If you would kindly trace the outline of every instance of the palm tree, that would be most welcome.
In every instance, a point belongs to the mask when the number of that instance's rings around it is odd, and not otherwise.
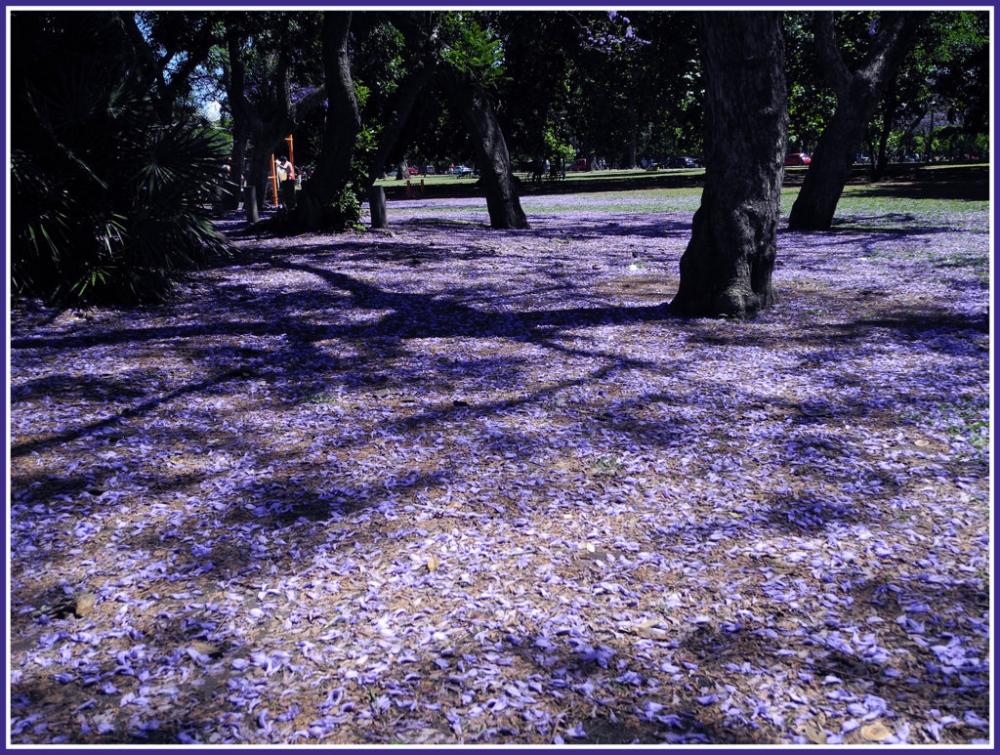
[[[134,62],[123,53],[123,29],[117,14],[109,12],[48,12],[20,11],[12,14],[12,132],[12,229],[11,262],[13,291],[68,305],[88,303],[135,303],[164,297],[178,271],[203,261],[211,251],[223,249],[223,239],[211,224],[209,201],[218,183],[225,147],[222,138],[191,115],[162,124]]]

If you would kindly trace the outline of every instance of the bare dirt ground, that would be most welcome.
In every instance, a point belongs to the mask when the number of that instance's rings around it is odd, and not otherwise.
[[[21,301],[11,314],[10,741],[16,743],[628,744],[977,743],[990,737],[989,214],[981,211],[845,217],[831,234],[781,234],[776,277],[781,303],[752,323],[672,319],[666,309],[690,229],[690,207],[610,209],[594,196],[526,198],[531,231],[490,232],[479,202],[455,199],[390,204],[391,230],[277,239],[244,234],[237,218],[221,223],[234,237],[235,259],[192,276],[173,303],[137,311],[58,312]]]

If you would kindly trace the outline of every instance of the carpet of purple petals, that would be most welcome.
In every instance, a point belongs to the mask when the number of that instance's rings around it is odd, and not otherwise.
[[[12,313],[11,370],[10,740],[14,743],[688,743],[981,743],[989,739],[989,457],[988,216],[984,210],[943,216],[845,217],[832,234],[781,233],[776,277],[781,303],[752,323],[670,319],[660,305],[676,291],[678,261],[690,234],[691,209],[610,212],[598,196],[526,198],[531,231],[490,232],[481,201],[393,202],[388,231],[284,238],[235,237],[236,259],[193,276],[170,305],[129,312],[58,313],[20,303]],[[82,593],[97,600],[81,617],[50,606]]]

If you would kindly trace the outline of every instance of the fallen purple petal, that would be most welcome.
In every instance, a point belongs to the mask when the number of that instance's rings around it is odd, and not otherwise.
[[[173,303],[134,311],[58,312],[36,302],[15,305],[10,323],[10,739],[13,744],[371,745],[550,744],[807,744],[818,720],[829,744],[864,744],[867,727],[886,727],[886,744],[955,746],[989,737],[990,642],[989,223],[985,202],[945,212],[932,201],[908,200],[905,213],[872,218],[845,202],[833,234],[780,232],[775,282],[782,299],[754,322],[672,319],[667,312],[697,201],[684,193],[618,195],[525,196],[531,231],[490,232],[482,200],[393,201],[389,230],[279,238],[235,236],[236,259],[192,274]],[[94,595],[93,611],[76,617],[70,597]]]

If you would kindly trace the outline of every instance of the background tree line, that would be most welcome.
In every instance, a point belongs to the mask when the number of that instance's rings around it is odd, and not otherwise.
[[[746,167],[748,180],[772,185],[783,169],[771,156],[761,165],[746,151],[766,149],[744,140],[719,151],[721,126],[710,123],[712,87],[706,85],[712,44],[751,45],[744,35],[713,34],[739,18],[713,12],[445,11],[31,11],[11,13],[12,283],[14,291],[62,301],[140,301],[164,295],[174,272],[198,263],[222,244],[211,223],[212,206],[235,208],[251,195],[263,203],[272,153],[287,154],[286,136],[294,135],[295,163],[311,170],[296,207],[282,219],[291,231],[344,228],[358,221],[361,201],[384,171],[415,162],[474,162],[479,170],[493,227],[520,228],[528,223],[518,201],[514,168],[546,160],[555,165],[577,157],[625,168],[678,153],[705,157],[710,173],[728,162]],[[796,228],[827,229],[851,164],[863,154],[877,179],[893,156],[984,156],[989,150],[989,23],[987,12],[851,12],[791,12],[767,16],[767,49],[756,53],[782,65],[759,84],[781,89],[780,150],[816,153],[790,222]],[[715,58],[717,78],[740,62]],[[219,102],[219,119],[209,121],[203,107]],[[692,313],[723,310],[691,305]]]

